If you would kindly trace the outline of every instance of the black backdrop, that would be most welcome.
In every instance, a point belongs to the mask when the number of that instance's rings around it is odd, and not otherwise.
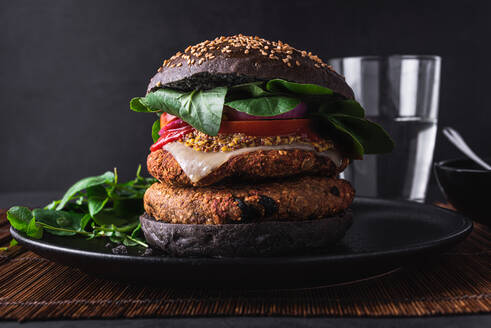
[[[491,120],[487,106],[489,67],[490,1],[299,1],[204,1],[28,0],[0,0],[0,192],[13,191],[60,190],[81,177],[97,174],[116,166],[125,178],[131,177],[138,163],[144,164],[151,139],[150,128],[153,117],[128,111],[128,102],[131,97],[144,94],[148,80],[164,59],[191,44],[220,35],[240,33],[258,35],[268,39],[281,39],[298,48],[311,50],[322,58],[357,55],[407,53],[414,54],[438,54],[442,56],[442,75],[440,106],[440,126],[452,125],[458,128],[480,154],[491,156],[490,126]],[[436,160],[460,156],[439,133],[435,156]]]

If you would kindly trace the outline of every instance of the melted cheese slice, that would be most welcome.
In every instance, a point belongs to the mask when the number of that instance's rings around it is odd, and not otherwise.
[[[205,152],[197,151],[179,142],[173,142],[165,145],[163,149],[169,152],[174,158],[188,177],[194,183],[199,181],[233,157],[242,154],[255,151],[264,150],[277,150],[300,149],[310,151],[316,151],[313,146],[306,144],[295,144],[271,146],[262,146],[241,148],[233,151],[225,152]],[[331,159],[338,167],[342,165],[342,156],[335,150],[329,150],[324,152],[318,152],[316,155],[325,156]]]

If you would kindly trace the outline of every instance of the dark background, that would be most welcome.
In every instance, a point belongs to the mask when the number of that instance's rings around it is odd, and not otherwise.
[[[450,125],[459,129],[479,154],[491,156],[491,140],[487,136],[491,121],[487,106],[490,48],[489,44],[491,1],[456,2],[452,1],[227,1],[174,1],[0,0],[0,192],[48,190],[62,190],[81,177],[98,174],[116,166],[125,179],[133,175],[138,163],[144,164],[151,140],[150,129],[154,116],[130,112],[128,102],[131,97],[144,95],[148,81],[162,61],[188,45],[223,35],[239,33],[257,35],[274,40],[280,39],[300,49],[308,49],[325,59],[330,57],[377,54],[437,54],[442,56],[440,111],[440,126]],[[434,159],[439,160],[460,155],[439,133]]]

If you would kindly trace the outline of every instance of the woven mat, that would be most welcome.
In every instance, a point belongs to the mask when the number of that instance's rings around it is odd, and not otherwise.
[[[491,233],[488,227],[476,224],[474,230],[467,240],[424,265],[405,269],[383,277],[350,285],[300,290],[273,290],[253,291],[247,290],[150,288],[97,279],[72,268],[56,264],[18,246],[0,254],[0,318],[20,320],[74,318],[158,317],[163,316],[275,316],[421,316],[447,314],[482,313],[491,311]],[[0,243],[6,244],[10,239],[4,211],[0,216]]]

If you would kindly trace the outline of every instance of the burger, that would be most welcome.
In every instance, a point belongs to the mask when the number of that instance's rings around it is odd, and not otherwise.
[[[299,50],[281,41],[274,42],[240,34],[206,41],[188,47],[166,60],[151,79],[145,96],[131,99],[130,106],[133,111],[158,114],[152,129],[153,140],[147,160],[148,172],[158,180],[144,194],[144,213],[140,218],[141,226],[148,244],[173,256],[267,256],[307,252],[325,248],[341,239],[352,223],[352,213],[349,207],[356,193],[349,182],[338,177],[351,161],[361,159],[364,154],[390,152],[394,143],[381,127],[365,118],[363,108],[355,101],[353,92],[343,77],[311,52]]]

